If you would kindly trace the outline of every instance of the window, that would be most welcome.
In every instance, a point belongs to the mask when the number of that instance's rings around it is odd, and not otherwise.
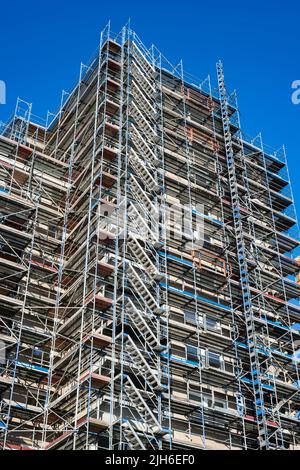
[[[206,325],[207,329],[216,331],[220,330],[220,323],[218,321],[211,317],[206,317]]]
[[[196,311],[189,310],[185,310],[184,313],[185,323],[196,325],[198,323],[199,326],[203,325],[203,317],[199,315],[198,316],[198,322],[197,319]]]
[[[193,361],[194,362],[198,362],[198,351],[196,347],[192,346],[187,346],[187,360]]]
[[[209,393],[204,393],[203,396],[203,402],[204,406],[208,407],[212,407],[213,402],[212,401],[212,395],[209,391]]]
[[[201,395],[199,386],[191,384],[189,384],[188,391],[188,399],[192,401],[200,402],[201,400]]]
[[[227,408],[226,395],[216,392],[214,394],[214,406],[220,408]]]
[[[214,406],[220,408],[227,408],[226,402],[218,400],[217,399],[214,403]]]
[[[185,310],[184,313],[185,322],[187,323],[196,324],[196,313],[195,311]]]
[[[180,346],[176,345],[173,344],[171,350],[171,354],[178,357],[186,359],[186,352],[185,347]]]
[[[221,355],[217,353],[211,352],[209,350],[208,355],[208,363],[210,367],[215,367],[213,368],[221,369],[222,366],[222,362]]]

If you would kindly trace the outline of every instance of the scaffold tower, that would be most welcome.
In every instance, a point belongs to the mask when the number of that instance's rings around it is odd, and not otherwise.
[[[174,67],[154,45],[148,48],[127,23],[118,34],[111,31],[110,22],[102,32],[96,53],[89,63],[80,65],[78,82],[70,92],[63,91],[59,110],[42,121],[32,114],[32,105],[19,98],[12,118],[0,128],[0,449],[13,450],[159,450],[168,449],[265,450],[300,449],[300,390],[299,365],[300,329],[299,232],[284,147],[276,150],[264,144],[261,134],[252,139],[242,131],[236,93],[227,91],[222,61],[217,61],[216,88],[209,77],[200,80],[186,73],[181,61]]]

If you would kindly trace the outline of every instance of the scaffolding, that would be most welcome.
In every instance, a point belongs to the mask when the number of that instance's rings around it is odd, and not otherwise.
[[[218,88],[213,88],[209,77],[201,81],[185,73],[182,62],[174,67],[155,46],[147,48],[128,24],[116,35],[108,24],[102,32],[97,52],[88,65],[81,64],[78,81],[71,93],[63,92],[59,111],[42,124],[33,117],[31,104],[18,99],[13,118],[0,129],[0,346],[6,353],[0,367],[0,449],[76,450],[193,449],[299,449],[300,398],[299,362],[296,357],[300,340],[299,263],[294,253],[299,246],[298,226],[284,148],[275,150],[264,145],[261,134],[252,140],[242,132],[236,95],[227,93],[222,62],[217,63]]]

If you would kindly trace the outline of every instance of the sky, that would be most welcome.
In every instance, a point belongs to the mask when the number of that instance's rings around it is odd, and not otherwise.
[[[70,90],[78,78],[80,63],[87,63],[97,48],[101,31],[110,19],[112,30],[118,32],[130,17],[131,26],[149,48],[153,42],[171,62],[176,64],[182,59],[186,71],[202,79],[209,75],[216,84],[215,64],[218,59],[223,59],[226,83],[229,90],[237,89],[243,131],[254,137],[261,131],[265,143],[277,149],[285,143],[298,215],[300,215],[299,157],[300,153],[300,104],[292,104],[292,83],[300,79],[299,36],[300,2],[294,0],[286,2],[276,0],[266,2],[255,0],[248,2],[233,0],[196,1],[180,2],[165,0],[146,2],[133,0],[104,2],[92,0],[82,2],[65,0],[47,2],[15,0],[3,3],[0,8],[1,21],[0,30],[0,79],[6,83],[6,104],[0,104],[0,121],[6,121],[13,112],[17,97],[33,103],[33,114],[45,118],[47,111],[57,112],[62,90]]]

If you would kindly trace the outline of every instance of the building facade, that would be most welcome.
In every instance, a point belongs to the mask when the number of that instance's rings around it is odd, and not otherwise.
[[[70,94],[63,93],[60,111],[45,125],[37,124],[31,113],[31,105],[19,100],[14,117],[2,129],[0,137],[0,350],[0,447],[4,449],[153,449],[299,449],[300,385],[297,352],[300,343],[298,263],[293,254],[299,245],[297,225],[284,148],[277,150],[264,146],[260,135],[252,140],[242,133],[235,94],[226,92],[222,62],[217,63],[218,88],[213,90],[209,77],[197,86],[194,78],[184,73],[182,63],[175,67],[153,46],[148,49],[127,25],[118,35],[111,32],[109,24],[103,31],[97,54],[89,65],[81,65],[79,80]]]

